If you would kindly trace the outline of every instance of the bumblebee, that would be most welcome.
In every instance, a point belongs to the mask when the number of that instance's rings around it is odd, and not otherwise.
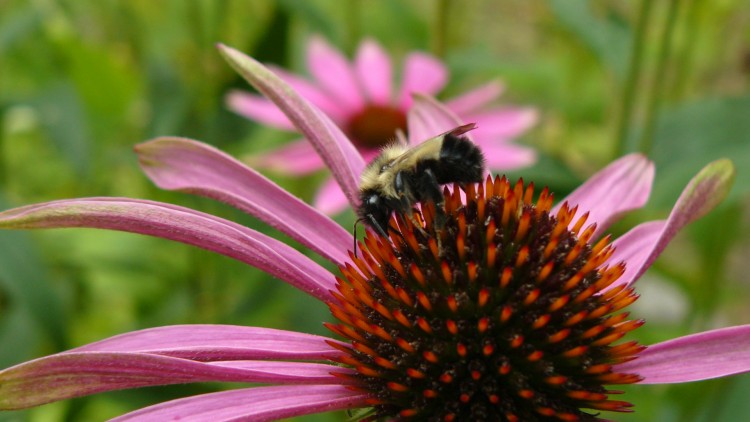
[[[359,219],[383,236],[387,236],[388,221],[392,212],[407,213],[418,203],[431,202],[435,204],[436,212],[440,214],[444,201],[441,186],[448,183],[466,183],[481,182],[485,171],[485,158],[480,149],[466,137],[461,135],[475,128],[475,124],[471,123],[451,130],[412,147],[397,143],[385,147],[377,158],[372,161],[362,172],[360,184],[360,205],[358,211]]]

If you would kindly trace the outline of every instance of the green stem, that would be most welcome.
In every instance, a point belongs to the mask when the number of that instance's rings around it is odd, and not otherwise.
[[[439,0],[437,6],[433,41],[434,39],[433,51],[436,56],[441,58],[445,57],[447,51],[448,37],[448,23],[450,19],[451,9],[451,0]]]
[[[667,64],[670,54],[670,49],[680,2],[680,0],[671,0],[669,4],[666,19],[666,25],[658,49],[656,69],[645,112],[645,122],[638,150],[646,155],[651,151],[653,144],[653,137],[660,108],[667,70]]]
[[[641,64],[643,57],[645,38],[654,2],[651,0],[642,0],[637,22],[637,25],[625,82],[624,83],[622,95],[622,103],[617,124],[615,152],[615,158],[622,155],[627,151],[628,130],[632,116],[635,102],[635,95],[639,84]]]
[[[188,267],[189,272],[192,276],[188,285],[190,296],[194,301],[192,316],[193,321],[216,322],[220,320],[223,305],[219,299],[223,291],[223,287],[220,281],[222,273],[217,264],[216,255],[201,249],[191,248],[188,255],[190,260]],[[218,214],[218,206],[211,204],[207,205],[205,201],[196,198],[191,202],[196,205],[191,208],[204,210],[210,214]]]
[[[4,112],[4,108],[0,107],[0,191],[5,192],[7,187],[6,184],[7,181],[6,164],[5,133],[6,135],[5,127],[4,123],[5,123],[6,116]]]
[[[685,97],[689,89],[688,85],[694,65],[695,45],[701,31],[700,18],[703,14],[704,5],[708,3],[701,0],[690,0],[686,6],[687,10],[685,20],[682,25],[684,34],[681,38],[683,39],[683,47],[678,57],[678,61],[675,67],[680,70],[675,77],[673,92],[676,98]]]
[[[346,4],[346,23],[347,35],[346,46],[349,52],[353,54],[356,50],[357,46],[360,41],[361,35],[361,29],[360,25],[362,13],[360,5],[361,5],[361,0],[349,0]]]

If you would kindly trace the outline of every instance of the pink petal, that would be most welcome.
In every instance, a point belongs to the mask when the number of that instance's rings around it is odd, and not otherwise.
[[[382,105],[389,105],[391,101],[392,91],[392,68],[389,56],[375,40],[367,39],[360,44],[355,61],[355,71],[365,93],[370,101],[375,104]]]
[[[479,113],[471,113],[460,116],[465,120],[477,123],[477,129],[475,135],[477,139],[484,139],[498,141],[502,139],[514,138],[524,133],[538,121],[538,111],[532,108],[507,108],[497,108]]]
[[[230,156],[206,144],[183,138],[168,138],[164,137],[140,144],[135,148],[144,172],[162,189],[183,191],[208,197],[227,203],[258,218],[335,263],[340,265],[348,259],[347,250],[353,244],[352,236],[335,222],[266,178]]]
[[[76,352],[118,352],[155,354],[199,361],[265,359],[322,360],[331,359],[342,354],[325,343],[335,341],[325,337],[309,334],[267,328],[223,325],[209,325],[180,325],[159,327],[129,332],[82,346],[65,353]]]
[[[426,95],[414,94],[414,103],[407,115],[407,119],[409,143],[413,145],[420,143],[463,124],[462,120],[446,107],[435,99]],[[471,139],[471,135],[468,133],[464,135]]]
[[[411,53],[406,57],[404,68],[400,93],[398,103],[404,111],[412,105],[412,94],[419,93],[429,95],[433,95],[437,93],[445,86],[448,76],[448,71],[444,65],[437,59],[432,56],[422,53]]]
[[[81,198],[36,204],[0,212],[0,228],[15,229],[82,227],[116,230],[143,234],[177,241],[213,251],[256,267],[323,301],[331,300],[330,290],[334,288],[334,278],[329,272],[309,258],[282,242],[235,223],[190,209],[163,203],[125,198]]]
[[[478,137],[474,137],[475,141],[483,152],[485,156],[488,169],[500,170],[504,171],[517,169],[531,165],[536,161],[536,154],[535,149],[516,145],[493,142],[482,142]]]
[[[294,126],[279,108],[270,101],[262,97],[241,91],[235,90],[226,95],[226,100],[225,100],[229,109],[234,112],[251,120],[276,127],[281,129],[292,130]]]
[[[334,179],[327,179],[316,194],[313,203],[314,207],[326,215],[335,215],[345,210],[349,204],[348,203],[341,189]]]
[[[176,400],[141,409],[114,419],[111,422],[156,421],[180,420],[184,422],[211,421],[215,422],[242,421],[265,422],[309,414],[339,410],[366,407],[367,395],[350,390],[343,386],[321,385],[257,387],[207,394]]]
[[[265,377],[267,383],[290,384],[341,384],[347,382],[339,378],[335,378],[331,373],[351,375],[355,375],[356,371],[351,368],[343,367],[338,364],[331,364],[312,362],[274,361],[260,360],[239,360],[235,361],[218,361],[210,362],[210,366],[235,369],[247,372],[257,377]]]
[[[311,143],[330,169],[352,205],[356,205],[358,201],[358,187],[359,177],[364,167],[364,161],[357,150],[336,125],[313,105],[300,96],[278,77],[258,62],[236,50],[220,44],[219,49],[228,62],[249,82],[280,108]]]
[[[303,139],[286,144],[277,149],[248,157],[245,161],[249,163],[252,168],[263,168],[283,173],[294,176],[303,176],[325,168],[325,164],[309,142]]]
[[[620,158],[589,178],[586,182],[553,208],[552,213],[556,213],[563,202],[567,202],[571,207],[578,206],[578,215],[589,212],[587,224],[597,223],[595,237],[600,235],[623,213],[643,206],[647,200],[649,196],[654,175],[654,165],[645,157],[638,154],[632,154]]]
[[[321,37],[315,36],[310,39],[308,47],[307,56],[308,67],[311,73],[324,89],[339,102],[348,109],[361,110],[365,104],[353,67],[344,56]]]
[[[214,364],[164,356],[138,353],[102,352],[67,352],[34,360],[0,371],[0,383],[3,393],[0,399],[0,409],[22,409],[56,401],[108,391],[159,385],[220,381],[227,382],[251,382],[305,384],[341,384],[341,379],[329,373],[342,371],[337,366],[320,364],[285,362],[264,362],[235,364],[225,363]]]
[[[487,104],[495,100],[501,95],[505,88],[501,82],[497,81],[492,81],[445,102],[445,105],[457,115],[462,115],[471,113],[477,111]]]
[[[734,176],[734,168],[730,160],[723,159],[712,162],[699,172],[690,182],[681,195],[667,220],[648,222],[637,226],[613,242],[616,249],[609,262],[616,262],[623,261],[627,264],[625,273],[618,279],[617,284],[632,284],[643,274],[664,249],[671,240],[684,226],[708,213],[725,197],[731,186]]]
[[[750,325],[744,325],[719,329],[691,335],[667,341],[650,346],[634,360],[614,367],[617,372],[636,373],[645,378],[641,383],[647,384],[680,383],[716,378],[750,371]]]

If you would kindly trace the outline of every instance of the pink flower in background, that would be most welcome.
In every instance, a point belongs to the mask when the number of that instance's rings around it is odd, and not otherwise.
[[[307,50],[307,67],[313,79],[308,80],[278,68],[272,69],[305,98],[329,116],[351,140],[367,161],[373,158],[382,146],[394,140],[398,130],[406,133],[409,142],[414,144],[451,128],[438,128],[427,136],[414,136],[411,132],[408,122],[414,94],[433,96],[439,93],[448,81],[448,69],[437,59],[422,52],[411,52],[405,59],[398,89],[394,85],[394,78],[390,57],[376,41],[369,39],[361,42],[353,63],[348,60],[321,37],[312,37]],[[493,170],[509,170],[530,165],[535,161],[535,152],[530,148],[511,143],[537,121],[537,113],[533,108],[490,105],[502,94],[504,87],[498,82],[492,82],[446,101],[444,107],[465,123],[474,122],[478,127],[472,134],[472,139],[485,153],[488,167]],[[307,174],[325,167],[310,143],[303,139],[291,143],[281,148],[252,158],[251,162],[254,167],[267,168],[294,175]],[[289,130],[295,130],[288,118],[268,99],[242,91],[228,93],[227,101],[230,108],[237,113],[263,124]],[[329,180],[315,199],[315,206],[329,214],[340,212],[346,207],[346,199],[334,180]]]
[[[170,204],[127,198],[84,198],[29,205],[0,213],[0,229],[87,227],[135,232],[177,241],[210,250],[257,267],[328,305],[338,322],[327,326],[347,341],[290,331],[225,325],[179,325],[135,331],[0,370],[0,409],[19,409],[106,391],[150,386],[210,381],[263,384],[163,402],[119,417],[115,421],[192,420],[223,421],[266,421],[340,409],[373,408],[361,418],[437,420],[528,420],[599,421],[599,411],[630,411],[630,403],[613,399],[609,385],[679,383],[719,377],[750,371],[750,325],[731,327],[686,336],[645,347],[635,341],[619,342],[621,337],[643,324],[620,311],[637,298],[632,288],[681,228],[710,211],[728,192],[734,171],[727,159],[711,163],[689,182],[667,219],[642,223],[610,243],[604,232],[621,214],[645,205],[654,177],[653,164],[640,154],[625,156],[604,168],[556,206],[546,189],[534,199],[533,188],[498,178],[447,193],[445,227],[430,224],[430,206],[424,208],[424,227],[415,230],[411,219],[395,216],[401,235],[385,239],[370,231],[357,258],[347,252],[353,239],[344,228],[240,162],[206,144],[182,138],[159,138],[136,147],[143,170],[158,186],[219,199],[266,222],[342,270],[339,278],[303,253],[278,240],[221,218]],[[346,137],[321,113],[260,64],[236,50],[221,45],[222,55],[252,84],[276,103],[318,150],[353,206],[356,202],[358,177],[365,163]],[[445,125],[455,124],[451,116],[420,101],[417,122]],[[439,250],[434,235],[442,236],[443,246]]]

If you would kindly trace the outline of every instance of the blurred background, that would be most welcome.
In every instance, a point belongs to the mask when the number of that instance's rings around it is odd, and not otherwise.
[[[618,155],[641,150],[657,163],[657,176],[650,203],[611,228],[616,235],[645,220],[665,217],[687,181],[704,165],[720,156],[733,159],[738,177],[730,195],[719,208],[681,233],[637,286],[642,296],[632,314],[649,322],[631,336],[646,344],[712,328],[750,323],[750,3],[741,0],[597,1],[572,0],[380,1],[349,0],[203,1],[0,0],[0,209],[56,199],[87,196],[125,196],[171,202],[229,218],[275,236],[281,236],[234,209],[215,202],[155,188],[139,170],[132,146],[162,134],[200,139],[240,158],[283,144],[296,135],[261,126],[227,111],[224,95],[233,88],[250,89],[219,56],[214,43],[223,42],[264,61],[305,74],[304,49],[310,36],[317,33],[351,57],[363,36],[377,39],[391,55],[396,72],[408,51],[421,50],[443,59],[452,74],[441,97],[447,98],[496,78],[507,86],[502,102],[537,107],[541,119],[520,141],[537,149],[541,159],[535,166],[510,173],[551,188],[559,199]],[[0,367],[6,366],[132,330],[170,324],[205,323],[252,325],[327,334],[320,322],[330,319],[325,306],[281,282],[227,258],[169,241],[113,232],[78,229],[0,233]],[[624,399],[636,404],[634,415],[606,415],[624,421],[734,421],[750,412],[750,375],[672,386],[630,386]],[[0,421],[65,421],[102,420],[157,402],[226,387],[202,384],[115,392],[53,404],[22,412],[0,413]],[[267,172],[284,187],[308,201],[326,175],[322,173],[300,179]],[[299,418],[308,421],[346,421],[347,415],[340,413]],[[347,228],[354,222],[349,210],[336,218]]]

